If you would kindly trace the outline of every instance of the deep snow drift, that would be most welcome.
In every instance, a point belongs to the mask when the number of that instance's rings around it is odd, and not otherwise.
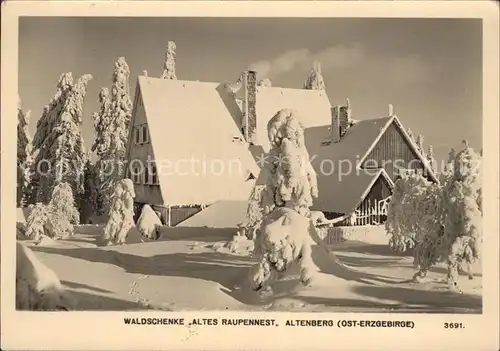
[[[469,281],[466,276],[460,276],[464,294],[449,291],[445,280],[444,267],[435,267],[429,272],[428,281],[416,284],[409,280],[413,272],[412,257],[393,254],[387,245],[372,245],[360,242],[349,242],[334,246],[312,245],[312,258],[320,270],[312,287],[303,287],[299,282],[300,273],[298,267],[292,267],[289,273],[274,283],[272,296],[262,296],[248,287],[249,269],[256,262],[250,256],[252,246],[241,243],[235,253],[226,244],[232,238],[217,235],[205,236],[202,228],[190,228],[183,239],[162,237],[159,241],[147,241],[136,231],[128,237],[127,244],[102,248],[96,244],[103,228],[98,226],[79,226],[74,236],[66,240],[60,240],[49,246],[32,246],[28,240],[24,242],[31,247],[38,259],[55,271],[62,283],[76,299],[78,310],[124,310],[155,309],[180,311],[185,310],[257,310],[375,312],[481,313],[482,305],[481,299],[482,283],[481,275],[476,273],[474,280]]]

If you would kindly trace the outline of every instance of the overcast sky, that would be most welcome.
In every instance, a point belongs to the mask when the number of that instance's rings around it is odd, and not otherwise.
[[[215,81],[236,80],[240,72],[250,67],[257,68],[262,76],[270,78],[275,86],[300,88],[307,77],[313,60],[318,59],[321,63],[328,95],[333,105],[342,103],[346,98],[350,98],[354,119],[366,119],[386,116],[389,102],[393,104],[395,112],[406,128],[410,127],[417,134],[423,134],[425,146],[433,145],[437,158],[445,158],[451,147],[460,148],[461,139],[467,138],[472,146],[480,149],[482,141],[482,33],[480,20],[456,19],[349,19],[343,18],[321,19],[181,18],[33,18],[20,18],[19,43],[19,92],[24,108],[32,110],[31,134],[35,132],[35,126],[45,106],[54,94],[58,78],[62,72],[72,72],[75,77],[87,73],[93,74],[85,103],[83,133],[87,146],[91,144],[94,138],[91,113],[98,110],[98,93],[102,86],[110,86],[113,63],[119,56],[125,56],[131,70],[132,97],[137,76],[147,69],[149,76],[159,76],[162,71],[167,40],[175,40],[177,47],[177,78],[185,80]]]

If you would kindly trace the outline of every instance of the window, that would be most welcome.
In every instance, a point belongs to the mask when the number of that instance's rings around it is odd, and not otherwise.
[[[139,128],[136,127],[135,132],[135,140],[136,144],[139,144],[140,142],[140,132]]]
[[[143,124],[141,125],[135,126],[135,141],[136,145],[144,144],[149,142],[148,131],[147,124]]]
[[[158,183],[157,170],[156,165],[153,161],[152,166],[152,183],[153,185],[157,185]]]
[[[143,125],[142,128],[143,139],[142,141],[143,143],[147,143],[148,141],[148,134],[147,125]]]
[[[144,166],[144,179],[143,183],[145,184],[149,184],[149,168],[147,164],[145,168]]]
[[[133,169],[131,171],[131,178],[133,183],[138,184],[140,183],[139,172],[137,167],[133,167]]]

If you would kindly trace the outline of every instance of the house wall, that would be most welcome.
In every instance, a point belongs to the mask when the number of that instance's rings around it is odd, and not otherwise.
[[[185,220],[192,216],[201,211],[201,207],[197,206],[195,207],[174,207],[170,208],[171,213],[170,214],[170,226],[175,226]]]
[[[136,101],[135,115],[133,121],[130,145],[129,157],[127,167],[127,177],[132,179],[130,172],[131,168],[135,165],[142,164],[144,167],[140,167],[143,171],[148,161],[148,155],[150,160],[154,160],[154,155],[150,138],[149,137],[149,130],[147,130],[148,138],[148,142],[140,144],[136,144],[135,128],[147,124],[144,106],[139,95]],[[134,187],[136,195],[135,201],[138,203],[146,203],[152,205],[163,205],[163,200],[160,189],[158,184],[152,185],[144,184],[144,179],[143,174],[141,174],[139,183],[134,182]]]
[[[400,168],[419,170],[423,170],[424,167],[420,159],[407,143],[403,136],[403,135],[393,122],[387,129],[365,160],[362,165],[363,168],[373,168],[376,164],[376,168],[384,168],[388,174],[391,180],[395,181],[398,177],[398,173],[397,169]]]
[[[381,176],[377,180],[370,190],[370,191],[363,201],[356,210],[358,210],[362,216],[370,213],[370,210],[377,206],[379,201],[383,200],[392,195],[390,186],[386,180]],[[360,218],[356,220],[356,225],[363,225],[372,224],[372,221],[380,222],[385,221],[386,217],[385,215],[383,216],[372,216],[365,218]]]
[[[160,219],[163,225],[170,227],[173,227],[197,213],[201,211],[201,206],[174,206],[170,207],[162,205],[151,205],[152,209],[159,214]],[[134,220],[136,223],[140,216],[142,209],[146,202],[140,202],[136,201],[134,204]]]

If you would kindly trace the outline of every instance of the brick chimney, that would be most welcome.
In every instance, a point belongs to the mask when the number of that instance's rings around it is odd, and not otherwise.
[[[343,137],[350,126],[351,122],[351,112],[350,103],[349,99],[346,99],[346,105],[344,106],[340,106],[339,111],[340,136],[341,137]]]
[[[332,116],[331,125],[331,140],[334,144],[340,141],[340,114],[339,116],[341,106],[338,106],[331,108],[331,118]]]
[[[256,104],[256,93],[257,87],[256,72],[251,70],[243,72],[243,80],[242,78],[244,96],[243,101],[243,115],[244,121],[243,121],[245,136],[246,141],[251,144],[257,144],[257,127]]]

